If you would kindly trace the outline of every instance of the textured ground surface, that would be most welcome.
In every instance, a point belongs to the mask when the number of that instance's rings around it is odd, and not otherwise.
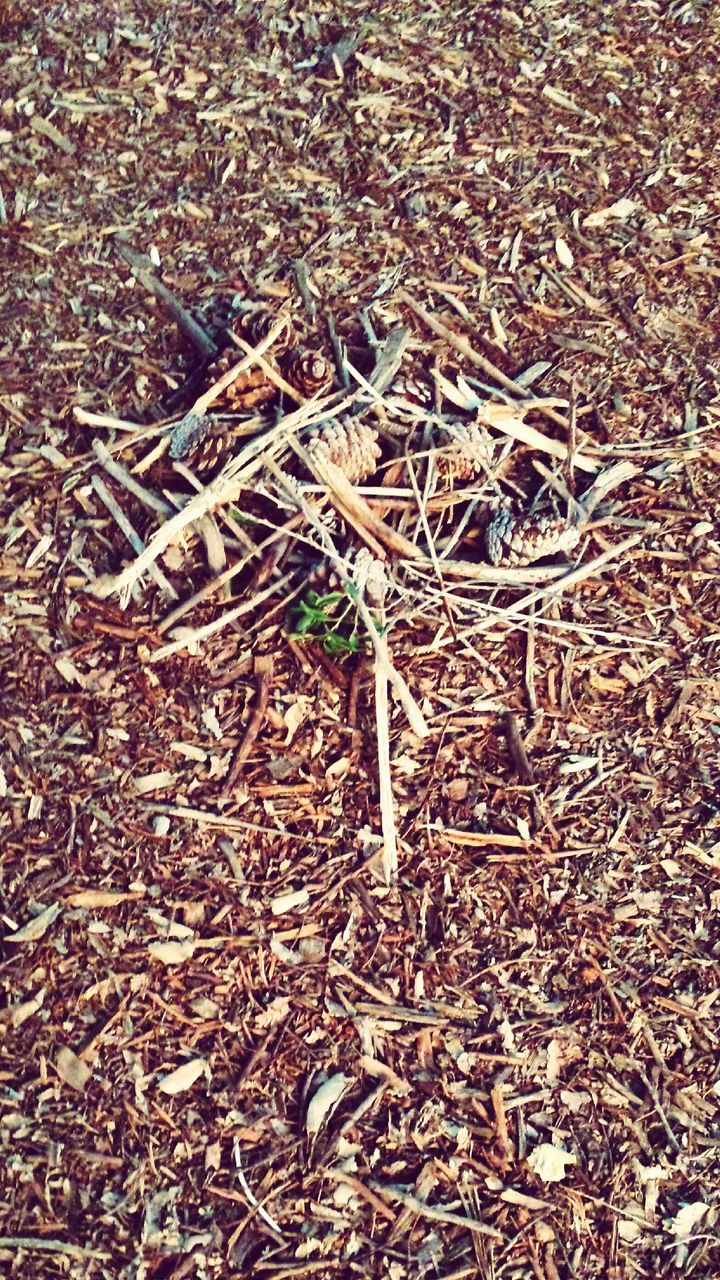
[[[720,1274],[718,1231],[718,914],[720,907],[718,523],[718,74],[720,26],[714,6],[653,3],[379,4],[80,3],[0,8],[0,537],[0,626],[2,1001],[0,1016],[0,1256],[7,1275],[159,1280],[232,1276],[597,1278]],[[116,570],[127,549],[90,486],[92,433],[72,417],[76,406],[148,423],[193,367],[192,352],[114,250],[118,233],[158,258],[166,284],[212,328],[241,299],[291,297],[290,261],[303,255],[319,294],[341,323],[373,300],[376,320],[413,326],[416,371],[443,347],[394,295],[402,286],[511,377],[543,360],[542,395],[579,396],[584,430],[615,459],[631,456],[643,473],[622,492],[622,526],[598,530],[587,558],[636,531],[640,544],[552,607],[534,633],[504,625],[458,641],[415,618],[393,628],[391,651],[432,727],[420,742],[394,707],[391,745],[401,841],[399,882],[387,890],[367,861],[367,833],[379,831],[372,680],[285,639],[281,598],[242,632],[222,631],[195,655],[148,664],[163,610],[153,584],[127,612],[82,591],[95,574]],[[217,797],[254,699],[256,653],[275,658],[267,716],[230,806]],[[317,66],[323,48],[368,21],[364,42],[343,69]],[[505,732],[512,711],[532,773],[523,781]],[[183,598],[203,584],[189,565],[166,569]]]

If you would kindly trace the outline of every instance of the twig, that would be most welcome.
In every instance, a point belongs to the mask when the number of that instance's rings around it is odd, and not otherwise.
[[[193,608],[212,596],[247,566],[251,560],[269,548],[280,539],[284,539],[287,533],[301,523],[302,517],[298,515],[288,521],[238,561],[231,565],[206,585],[180,604],[157,625],[156,629],[159,634],[163,634]]]
[[[181,445],[184,434],[194,431],[197,426],[197,420],[205,415],[207,411],[224,390],[235,382],[239,375],[257,362],[257,358],[270,348],[278,336],[287,325],[286,315],[280,315],[269,331],[254,348],[246,347],[247,354],[220,377],[204,392],[196,400],[172,432],[170,448],[172,456],[182,456]],[[238,345],[246,346],[241,339],[235,339]]]
[[[324,317],[329,339],[332,347],[338,378],[342,388],[347,389],[350,385],[350,379],[342,340],[338,337],[333,318],[330,312],[325,312]]]
[[[534,774],[519,729],[517,717],[511,710],[505,714],[504,721],[505,734],[516,771],[522,782],[529,784],[534,783]]]
[[[536,666],[535,659],[536,637],[536,628],[532,616],[534,612],[534,606],[530,606],[528,611],[531,617],[527,627],[525,657],[525,685],[530,715],[534,718],[537,714],[538,706],[535,682],[535,674]]]
[[[400,289],[396,295],[399,301],[404,302],[434,332],[445,340],[457,351],[501,386],[511,391],[520,399],[532,398],[532,392],[512,379],[485,357],[474,349],[468,339],[450,329],[419,303],[405,289]]]
[[[208,512],[225,503],[234,500],[243,487],[243,482],[264,465],[266,456],[271,447],[277,449],[287,443],[288,437],[302,428],[328,416],[327,405],[336,399],[332,396],[318,402],[309,402],[285,418],[259,438],[254,438],[236,455],[231,459],[217,476],[188,502],[186,506],[158,529],[141,556],[114,579],[109,589],[120,593],[124,599],[132,586],[182,530]],[[341,401],[334,405],[334,412],[339,412],[348,403]]]
[[[111,1256],[105,1252],[47,1237],[21,1236],[0,1236],[0,1248],[32,1250],[59,1253],[77,1257],[101,1259],[107,1259]]]
[[[277,370],[259,354],[259,352],[234,332],[230,332],[229,336],[233,343],[248,355],[252,355],[254,361],[274,385],[297,404],[301,405],[305,403],[307,398],[299,393],[291,384],[287,382]]]
[[[92,479],[92,486],[99,497],[136,553],[144,554],[147,549],[131,523],[110,492],[100,476],[94,475]],[[162,591],[172,598],[177,599],[178,594],[153,560],[149,569],[153,578]],[[107,578],[98,577],[92,585],[93,593],[102,595],[109,594]]]
[[[92,444],[93,452],[105,471],[146,507],[165,518],[172,514],[174,510],[168,502],[143,486],[135,479],[127,468],[113,459],[106,445],[102,441],[95,439]]]
[[[496,614],[482,618],[478,623],[458,633],[457,639],[461,641],[490,629],[501,621],[523,613],[538,601],[552,599],[590,577],[606,565],[620,556],[626,551],[638,545],[642,540],[642,534],[635,534],[606,550],[594,560],[572,570],[559,580],[541,589],[531,592]],[[452,637],[445,637],[437,647],[442,647],[451,642]]]
[[[271,585],[259,595],[236,606],[204,626],[196,629],[190,630],[185,634],[152,653],[149,658],[149,662],[158,662],[180,650],[197,643],[215,634],[244,614],[252,610],[275,592],[279,588],[289,583],[294,574],[289,573],[277,583]]]
[[[386,667],[378,660],[377,653],[374,666],[375,684],[375,700],[377,743],[377,760],[379,780],[379,795],[383,843],[382,860],[385,883],[389,885],[397,874],[398,864],[397,832],[396,828],[390,757],[388,683]]]
[[[317,305],[311,293],[310,280],[308,269],[306,264],[303,259],[295,259],[292,263],[292,268],[296,284],[304,305],[310,317],[314,319],[317,313]]]
[[[114,243],[120,255],[135,272],[142,285],[159,301],[165,305],[172,314],[179,328],[193,344],[204,359],[208,359],[217,355],[218,347],[203,328],[192,316],[169,289],[155,275],[149,258],[139,253],[127,243],[119,240]]]
[[[374,620],[361,594],[356,601],[357,609],[373,646],[377,664],[383,668],[407,715],[412,729],[420,737],[426,737],[429,731],[424,717],[405,680],[393,665],[389,653],[386,637],[378,635]],[[346,568],[342,559],[338,554],[331,537],[299,490],[272,460],[268,460],[268,466],[285,491],[296,503],[320,536],[325,551],[334,568],[344,579],[347,575]],[[306,454],[311,470],[317,470],[320,479],[324,479],[325,465],[317,465]],[[347,477],[331,464],[327,464],[327,470],[341,474],[348,485]]]
[[[350,34],[346,33],[335,43],[324,50],[317,64],[317,70],[321,72],[335,70],[341,72],[345,64],[358,49],[364,41],[368,33],[370,24],[365,22],[356,32]]]
[[[233,1145],[233,1150],[238,1180],[251,1206],[273,1231],[282,1237],[282,1229],[257,1199],[248,1184],[242,1169],[240,1147],[236,1136]]]
[[[274,670],[274,659],[272,655],[257,655],[254,660],[254,673],[257,683],[255,702],[242,741],[236,750],[221,793],[224,798],[231,794],[243,765],[249,757],[265,718]]]
[[[106,427],[110,429],[130,432],[134,433],[151,431],[155,435],[160,434],[163,426],[159,423],[155,423],[151,427],[118,418],[112,415],[91,413],[80,406],[75,406],[72,411],[76,419],[84,425]]]
[[[369,1187],[381,1196],[410,1208],[415,1213],[430,1220],[458,1226],[475,1233],[485,1235],[500,1241],[504,1239],[502,1233],[496,1229],[478,1221],[435,1206],[431,1206],[395,1185],[386,1185],[372,1180],[368,1182]]]

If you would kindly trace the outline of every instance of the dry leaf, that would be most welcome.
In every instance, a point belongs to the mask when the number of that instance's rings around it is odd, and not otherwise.
[[[266,1029],[285,1021],[288,1017],[290,1006],[290,1001],[289,997],[279,996],[273,999],[267,1007],[259,1014],[255,1020],[255,1025],[260,1029]]]
[[[289,745],[293,740],[299,728],[307,718],[313,705],[312,699],[302,694],[288,709],[284,715],[283,720],[287,730],[287,735],[284,742],[285,746]]]
[[[341,1073],[337,1073],[324,1082],[311,1099],[307,1109],[306,1120],[306,1131],[311,1135],[318,1132],[324,1120],[339,1102],[352,1083],[352,1079]]]
[[[168,788],[176,783],[177,779],[177,775],[169,771],[165,770],[137,777],[133,779],[133,785],[137,794],[143,795],[156,790]]]
[[[36,941],[43,937],[47,930],[61,912],[60,902],[56,902],[29,920],[25,925],[14,932],[6,936],[5,942],[23,943]]]
[[[628,198],[622,198],[611,205],[587,215],[583,222],[583,226],[587,228],[599,228],[604,226],[609,220],[614,219],[624,220],[631,216],[639,207],[636,202]]]
[[[29,569],[35,566],[43,557],[52,545],[54,539],[52,535],[47,534],[42,536],[33,549],[26,562],[25,568]]]
[[[297,891],[279,895],[272,899],[270,903],[272,914],[276,916],[299,908],[304,907],[309,903],[309,895],[307,889],[304,888]]]
[[[87,889],[79,891],[68,896],[66,900],[66,905],[75,908],[95,909],[114,906],[125,901],[132,901],[142,896],[138,893],[126,893],[115,891]]]
[[[210,1070],[206,1058],[198,1057],[182,1064],[173,1071],[158,1081],[158,1087],[164,1093],[172,1096],[188,1090],[204,1073],[210,1080]]]
[[[149,944],[148,949],[151,958],[168,965],[180,964],[192,958],[195,950],[195,940],[186,939],[182,941],[162,941]]]
[[[364,68],[377,78],[404,84],[413,83],[413,79],[403,67],[386,62],[380,58],[369,56],[358,51],[355,55],[356,61]]]
[[[528,1158],[528,1164],[531,1169],[543,1182],[548,1183],[558,1182],[564,1179],[566,1172],[566,1167],[576,1163],[576,1156],[567,1152],[561,1148],[549,1143],[542,1143],[534,1149]]]
[[[69,1047],[60,1047],[55,1064],[58,1075],[62,1081],[72,1087],[79,1093],[83,1093],[86,1085],[92,1074],[92,1068],[80,1058]]]
[[[0,1011],[0,1022],[7,1021],[15,1028],[21,1026],[25,1021],[36,1013],[42,1006],[47,988],[42,987],[34,997],[20,1003],[6,1007]]]
[[[710,1207],[706,1202],[697,1201],[684,1204],[670,1224],[670,1233],[680,1239],[687,1239],[706,1215]]]

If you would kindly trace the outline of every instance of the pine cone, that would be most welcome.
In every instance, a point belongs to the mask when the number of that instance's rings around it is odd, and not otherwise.
[[[389,394],[397,397],[424,408],[431,408],[433,403],[433,395],[430,387],[422,384],[410,376],[404,375],[395,379],[392,383]]]
[[[270,330],[277,322],[281,314],[267,307],[262,307],[246,315],[241,322],[242,335],[247,343],[255,347],[266,337]],[[292,320],[286,314],[284,328],[279,332],[273,343],[266,353],[268,357],[277,360],[288,352],[295,340],[296,335]]]
[[[340,468],[352,483],[360,483],[374,473],[381,451],[377,443],[378,433],[371,427],[354,417],[327,423],[319,428],[308,441],[307,450],[313,461],[319,464],[330,462]]]
[[[551,555],[572,550],[580,540],[580,530],[565,518],[549,513],[537,515],[515,515],[509,508],[502,508],[493,516],[484,533],[488,558],[493,565],[516,567],[526,565]]]
[[[491,437],[480,423],[455,422],[451,428],[440,428],[439,443],[446,451],[437,456],[437,471],[451,481],[461,481],[470,480],[490,465],[493,455],[493,447]]]
[[[184,464],[200,478],[209,477],[224,464],[232,450],[232,436],[221,427],[215,427],[205,438],[199,441],[183,460]]]
[[[261,368],[250,368],[239,374],[236,378],[218,397],[212,406],[216,410],[220,408],[230,412],[244,412],[270,402],[276,397],[276,388]],[[207,370],[207,378],[209,386],[217,381],[242,359],[242,354],[234,345],[223,349]]]
[[[333,372],[330,363],[321,352],[309,350],[297,353],[291,358],[285,371],[285,377],[289,384],[301,394],[309,398],[320,395],[331,388],[333,381]]]

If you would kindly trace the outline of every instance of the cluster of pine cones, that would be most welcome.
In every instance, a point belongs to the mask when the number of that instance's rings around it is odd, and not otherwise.
[[[567,553],[576,546],[581,536],[577,525],[553,512],[533,514],[517,513],[504,501],[485,513],[483,536],[487,558],[495,566],[519,567],[561,552]],[[182,460],[198,475],[206,479],[226,461],[232,442],[222,416],[267,411],[279,396],[277,384],[259,364],[240,373],[218,395],[211,408],[218,425],[191,447]],[[304,442],[314,472],[331,463],[340,469],[352,484],[361,484],[374,474],[381,454],[377,430],[367,421],[345,415],[316,426]],[[490,434],[481,423],[457,420],[437,429],[435,460],[438,474],[447,485],[461,484],[489,474],[495,449]],[[334,387],[333,366],[322,351],[298,348],[295,328],[289,315],[264,358],[303,400],[326,394]],[[283,315],[264,307],[252,312],[242,323],[242,336],[249,345],[258,346]],[[210,388],[242,359],[242,351],[235,345],[225,348],[205,371]]]
[[[207,479],[227,459],[229,436],[222,415],[240,415],[266,411],[277,401],[279,394],[277,385],[262,366],[256,365],[239,373],[231,383],[220,392],[212,405],[212,415],[221,416],[217,428],[202,437],[181,460],[200,477]],[[274,340],[265,357],[267,363],[280,374],[286,384],[304,400],[323,395],[332,390],[334,379],[333,366],[322,351],[297,346],[297,335],[290,316]],[[251,312],[241,323],[241,335],[248,344],[256,348],[280,318],[276,312],[264,307]],[[230,345],[225,347],[206,369],[206,380],[210,388],[243,359],[243,352],[238,346]]]

